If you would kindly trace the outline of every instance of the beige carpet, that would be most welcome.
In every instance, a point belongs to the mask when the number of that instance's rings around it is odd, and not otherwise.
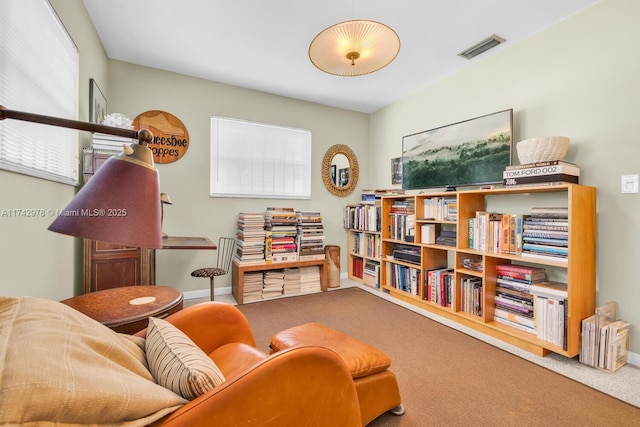
[[[391,369],[397,376],[406,414],[400,418],[386,413],[368,425],[372,427],[395,426],[592,426],[640,426],[640,409],[485,343],[355,287],[322,293],[266,301],[238,306],[252,325],[258,347],[267,351],[271,336],[278,331],[307,322],[318,322],[360,339],[379,348],[388,354],[392,361]]]

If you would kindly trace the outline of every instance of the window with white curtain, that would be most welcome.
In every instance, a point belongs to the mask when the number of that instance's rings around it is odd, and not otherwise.
[[[77,120],[78,68],[78,50],[47,0],[0,0],[0,104],[8,109]],[[0,121],[0,168],[73,185],[78,185],[78,132],[74,130],[10,119]]]
[[[310,199],[311,159],[311,132],[306,130],[220,117],[211,117],[211,162],[210,166],[211,196],[218,197],[239,197],[305,199]]]

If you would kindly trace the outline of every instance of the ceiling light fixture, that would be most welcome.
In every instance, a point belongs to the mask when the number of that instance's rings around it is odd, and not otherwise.
[[[0,120],[12,119],[137,139],[140,142],[125,146],[123,152],[108,159],[74,197],[66,208],[58,212],[53,222],[48,229],[63,234],[127,246],[149,248],[162,248],[161,221],[161,211],[159,174],[154,165],[152,152],[147,146],[153,139],[153,134],[148,130],[134,130],[36,114],[7,109],[0,104]]]
[[[359,76],[375,72],[390,64],[396,57],[400,49],[400,40],[398,35],[393,29],[386,25],[378,22],[367,20],[350,20],[333,25],[320,32],[311,42],[308,53],[311,61],[317,68],[327,73],[339,76]]]

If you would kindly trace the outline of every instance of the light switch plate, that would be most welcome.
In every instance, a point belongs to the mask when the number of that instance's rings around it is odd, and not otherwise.
[[[621,178],[621,193],[639,193],[639,188],[638,175],[636,174],[634,175],[623,175]]]

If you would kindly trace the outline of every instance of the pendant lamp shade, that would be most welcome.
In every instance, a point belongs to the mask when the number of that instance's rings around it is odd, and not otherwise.
[[[372,73],[385,67],[394,60],[400,50],[400,40],[396,32],[386,25],[378,22],[366,20],[351,20],[336,24],[324,30],[315,37],[309,46],[309,58],[316,67],[327,73],[340,76],[358,76]]]

